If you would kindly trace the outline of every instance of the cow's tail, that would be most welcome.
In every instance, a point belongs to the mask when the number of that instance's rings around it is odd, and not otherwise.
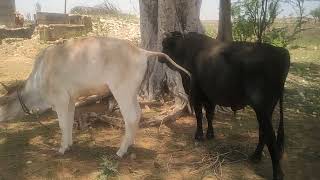
[[[154,56],[158,57],[162,57],[169,61],[169,62],[177,68],[185,73],[189,76],[190,79],[191,77],[191,73],[187,70],[176,63],[167,55],[161,52],[155,52],[149,51],[145,51],[146,56],[149,57],[154,57]]]
[[[284,152],[284,124],[283,119],[284,121],[283,112],[283,92],[282,90],[279,102],[280,115],[280,119],[279,124],[277,135],[277,144],[279,152],[279,159],[281,159]]]
[[[151,57],[155,56],[158,57],[162,57],[169,61],[169,62],[177,68],[182,71],[186,74],[187,74],[190,80],[190,86],[192,82],[192,76],[190,72],[176,63],[167,55],[161,52],[156,52],[148,51],[144,50],[145,53],[147,57]],[[194,111],[192,107],[194,106],[192,106],[191,93],[191,87],[189,87],[189,94],[188,98],[191,112],[192,111]]]

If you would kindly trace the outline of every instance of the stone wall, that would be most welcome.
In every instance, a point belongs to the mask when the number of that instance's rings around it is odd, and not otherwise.
[[[10,38],[31,38],[33,33],[35,29],[35,25],[31,25],[31,26],[19,28],[0,28],[0,41],[1,39]]]
[[[43,12],[38,12],[35,16],[36,22],[38,25],[42,25],[61,24],[82,25],[85,25],[86,29],[91,31],[92,29],[92,21],[90,17],[89,16],[85,16],[72,14],[51,13]]]
[[[53,41],[61,39],[66,39],[74,37],[78,37],[84,35],[88,33],[88,31],[85,25],[80,25],[60,24],[50,24],[52,25],[48,25],[40,26],[39,28],[40,40],[49,41]]]
[[[44,25],[55,24],[68,24],[68,14],[54,13],[41,12],[37,12],[36,17],[36,23],[40,25],[40,24]]]
[[[0,25],[5,25],[9,27],[13,27],[15,24],[15,0],[0,0]]]

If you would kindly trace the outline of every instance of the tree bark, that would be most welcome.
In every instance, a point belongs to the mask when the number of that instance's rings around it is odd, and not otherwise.
[[[145,49],[155,51],[159,51],[158,44],[158,0],[139,0],[140,12],[140,20],[141,42],[141,47]],[[161,93],[162,86],[158,79],[164,79],[164,73],[158,67],[162,65],[153,59],[148,61],[148,68],[146,73],[145,78],[142,83],[141,90],[141,95],[145,98],[149,100],[153,99]]]
[[[232,36],[232,32],[231,13],[231,0],[220,0],[219,20],[218,32],[217,39],[221,41],[227,42],[231,42],[233,40]]]
[[[203,33],[203,28],[199,19],[200,13],[200,9],[202,0],[140,0],[140,14],[141,34],[142,42],[141,46],[146,49],[160,51],[162,50],[162,41],[166,32],[178,31],[183,32],[198,32]],[[167,87],[171,93],[175,95],[176,99],[176,103],[183,104],[186,102],[181,101],[182,99],[187,100],[186,98],[182,98],[184,96],[185,92],[182,85],[180,73],[170,70],[165,64],[158,63],[157,61],[149,61],[148,71],[142,86],[141,95],[149,99],[153,99],[161,96],[166,88]]]

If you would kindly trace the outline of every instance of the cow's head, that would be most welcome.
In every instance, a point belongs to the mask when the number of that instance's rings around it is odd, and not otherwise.
[[[17,88],[20,86],[16,85],[12,86],[13,87],[8,87],[5,85],[1,83],[5,88],[7,92],[4,96],[0,97],[0,122],[3,121],[7,121],[16,119],[22,117],[24,114],[24,112],[20,104],[17,94]]]
[[[162,48],[163,46],[162,52],[166,54],[172,58],[178,65],[182,65],[184,63],[180,60],[184,59],[178,56],[180,55],[179,48],[180,45],[179,45],[182,41],[184,37],[184,35],[180,32],[175,31],[175,32],[166,33],[165,36],[165,37],[162,42]],[[159,59],[159,62],[164,63],[166,63],[169,67],[174,69],[173,65],[169,63],[166,62],[168,61],[161,59]]]

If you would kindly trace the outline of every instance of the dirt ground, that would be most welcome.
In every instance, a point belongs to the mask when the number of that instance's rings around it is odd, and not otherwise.
[[[197,142],[193,139],[195,128],[195,118],[191,116],[183,116],[177,119],[168,121],[162,124],[155,119],[170,108],[172,103],[168,102],[161,105],[143,106],[143,116],[135,144],[123,159],[116,158],[115,154],[119,146],[124,130],[107,122],[97,121],[90,127],[83,130],[74,130],[74,144],[71,150],[62,155],[57,153],[61,136],[55,113],[48,113],[40,117],[41,121],[47,127],[40,125],[35,119],[29,118],[0,124],[0,180],[47,179],[154,179],[220,179],[233,180],[250,179],[254,180],[272,179],[272,170],[270,157],[265,147],[263,161],[255,165],[248,160],[248,156],[254,151],[258,138],[256,117],[250,108],[239,112],[235,118],[232,113],[217,113],[214,120],[215,140]],[[295,180],[320,180],[320,118],[320,93],[319,89],[320,81],[320,57],[319,50],[312,47],[296,49],[291,51],[293,61],[286,86],[285,103],[285,115],[286,151],[282,164],[286,179]],[[0,46],[0,81],[8,85],[16,80],[26,79],[32,68],[33,59],[40,50],[48,45],[35,40],[25,40],[12,43],[5,43]],[[101,103],[82,108],[79,112],[95,112],[100,115],[105,113],[105,106]],[[279,117],[277,109],[274,115],[274,122],[276,127]],[[3,95],[5,91],[1,86],[0,91]],[[315,56],[307,56],[311,54]]]

